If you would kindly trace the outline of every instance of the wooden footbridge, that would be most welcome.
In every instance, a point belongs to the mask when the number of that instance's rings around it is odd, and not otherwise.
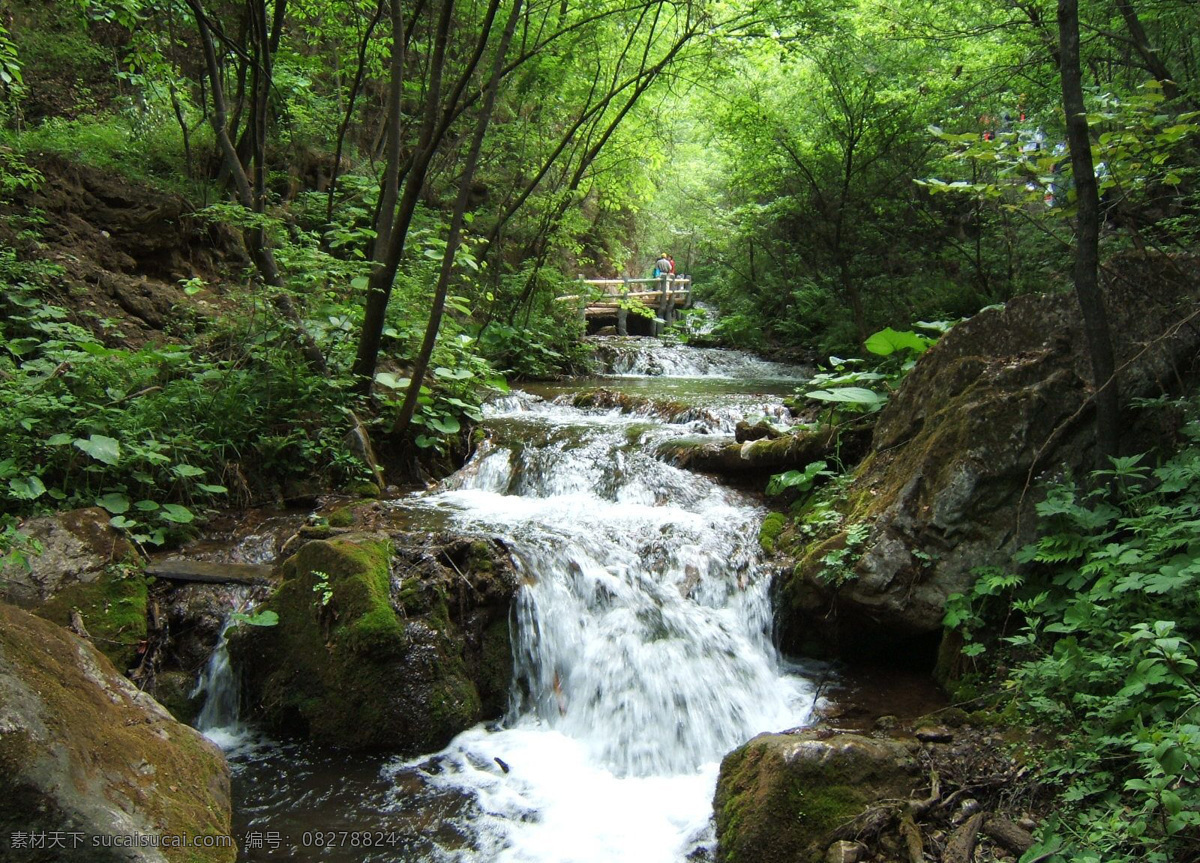
[[[669,275],[653,278],[591,279],[579,278],[580,289],[577,293],[558,297],[558,301],[577,303],[590,335],[610,327],[618,335],[658,336],[664,328],[675,320],[678,309],[690,307],[692,301],[690,277]]]

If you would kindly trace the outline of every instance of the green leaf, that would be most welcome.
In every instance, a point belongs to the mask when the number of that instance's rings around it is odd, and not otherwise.
[[[114,492],[106,494],[96,499],[96,504],[102,507],[113,515],[120,515],[128,511],[131,505],[130,499],[124,494]]]
[[[35,475],[10,479],[8,485],[13,496],[21,500],[34,500],[46,492],[46,488],[40,478]]]
[[[52,435],[52,436],[45,441],[46,444],[52,446],[60,446],[70,444],[73,439],[71,435],[63,433]]]
[[[160,518],[173,523],[183,524],[192,522],[194,519],[194,514],[187,507],[177,504],[164,504],[160,513]]]
[[[180,464],[172,467],[172,471],[179,477],[192,477],[203,476],[205,472],[203,469],[187,464]]]
[[[278,624],[279,620],[278,614],[272,610],[265,610],[261,612],[253,615],[238,612],[234,613],[230,616],[231,620],[239,624],[243,623],[251,626],[268,627],[274,626]]]
[[[118,464],[120,457],[120,446],[118,440],[102,435],[91,434],[87,439],[74,439],[74,446],[98,461],[110,465]]]
[[[932,342],[928,338],[911,331],[897,331],[889,327],[870,335],[864,345],[867,350],[878,355],[888,356],[899,350],[909,350],[918,354],[923,353]]]
[[[156,501],[145,499],[137,501],[133,506],[140,511],[149,512],[159,509],[159,505]]]
[[[450,416],[444,417],[430,417],[427,424],[434,429],[445,434],[453,434],[459,432],[461,428],[461,424],[457,418]]]
[[[375,376],[375,381],[379,384],[387,388],[397,390],[407,388],[411,382],[411,378],[401,378],[390,372],[378,372]]]
[[[886,402],[887,396],[871,390],[859,387],[844,387],[831,390],[819,390],[807,392],[806,397],[825,402],[856,404],[871,407],[877,407]]]
[[[198,483],[197,488],[202,491],[212,494],[226,494],[228,490],[225,486]]]

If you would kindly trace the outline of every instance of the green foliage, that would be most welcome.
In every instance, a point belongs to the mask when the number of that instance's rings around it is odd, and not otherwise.
[[[279,622],[279,618],[278,613],[270,609],[254,614],[249,614],[238,612],[231,614],[230,619],[239,625],[243,624],[258,627],[269,627],[276,626]]]
[[[907,357],[921,355],[937,338],[906,331],[898,332],[889,327],[873,334],[864,343],[867,350],[886,359],[871,369],[859,368],[863,360],[830,356],[825,370],[814,375],[800,392],[807,398],[829,408],[827,419],[832,425],[840,422],[845,414],[869,414],[880,410],[899,383],[916,362]],[[949,329],[953,322],[923,322],[919,325],[939,335]]]
[[[1045,827],[1040,853],[1048,860],[1164,861],[1184,859],[1200,830],[1200,687],[1196,682],[1200,611],[1196,598],[1200,585],[1200,426],[1194,418],[1184,427],[1185,447],[1153,469],[1141,456],[1113,459],[1111,468],[1096,473],[1097,487],[1089,491],[1069,482],[1052,488],[1038,508],[1040,538],[1017,557],[1027,567],[1021,576],[996,569],[981,572],[971,595],[951,597],[945,625],[963,630],[968,657],[986,656],[984,649],[1001,653],[1010,665],[1006,688],[1032,725],[1055,734],[1055,741],[1037,756],[1043,780],[1058,787],[1061,818]],[[987,629],[1011,613],[1009,632],[993,643]]]
[[[70,322],[66,309],[43,301],[41,283],[53,275],[51,268],[19,264],[10,249],[0,253],[0,304],[5,314],[0,329],[5,349],[0,366],[0,505],[20,513],[48,504],[58,507],[101,505],[112,514],[112,523],[137,541],[157,543],[188,528],[199,510],[225,501],[227,476],[245,482],[239,463],[253,462],[260,479],[328,473],[355,475],[362,469],[343,452],[338,438],[343,398],[335,384],[309,375],[296,364],[281,332],[257,332],[232,359],[224,360],[181,346],[149,346],[136,350],[108,348],[88,330]]]
[[[818,478],[834,475],[826,469],[828,464],[824,461],[817,461],[807,464],[803,471],[791,470],[771,477],[766,489],[766,493],[771,496],[777,495],[792,489],[802,492],[810,490]]]

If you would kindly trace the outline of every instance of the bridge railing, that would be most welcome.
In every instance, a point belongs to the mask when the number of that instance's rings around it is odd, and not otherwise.
[[[626,335],[627,301],[636,300],[655,310],[655,334],[661,333],[664,326],[674,320],[677,309],[691,305],[691,277],[666,274],[653,278],[589,279],[579,276],[579,293],[557,297],[559,301],[582,301],[581,311],[585,320],[594,317],[616,317],[618,334]]]

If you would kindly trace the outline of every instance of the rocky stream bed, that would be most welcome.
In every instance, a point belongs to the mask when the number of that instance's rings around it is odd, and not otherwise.
[[[763,532],[762,477],[829,452],[828,429],[782,436],[753,431],[789,417],[783,401],[809,371],[713,350],[605,342],[610,374],[598,380],[529,388],[491,404],[472,458],[439,486],[377,500],[325,499],[315,511],[231,515],[182,555],[195,559],[273,566],[263,581],[224,586],[146,579],[99,509],[27,523],[47,551],[29,569],[5,569],[0,654],[0,789],[12,803],[0,818],[7,859],[430,861],[828,861],[1015,860],[1029,845],[1044,799],[1013,754],[1031,741],[966,704],[950,709],[929,681],[936,655],[942,682],[953,681],[962,656],[941,633],[941,606],[979,564],[1005,560],[1030,534],[1024,513],[1040,477],[1087,465],[1091,444],[1079,326],[1065,297],[1025,297],[959,325],[925,356],[873,427],[846,427],[863,461],[845,488],[842,520],[817,537],[802,537],[785,518]],[[1176,297],[1123,294],[1110,286],[1126,398],[1166,391],[1183,375],[1200,335],[1180,325]],[[67,831],[87,839],[123,832],[236,836],[234,848],[106,848],[78,858],[14,843],[15,833]],[[816,564],[864,525],[848,578],[831,584]],[[876,663],[854,668],[791,656],[840,653]],[[230,625],[233,611],[277,614],[275,626]]]

